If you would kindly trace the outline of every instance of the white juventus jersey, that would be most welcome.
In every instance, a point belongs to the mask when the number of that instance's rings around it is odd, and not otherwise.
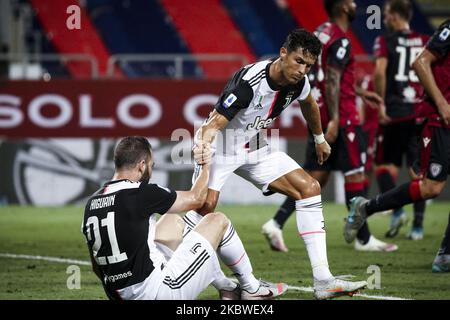
[[[310,91],[310,84],[306,76],[296,84],[279,88],[269,77],[269,68],[272,63],[270,60],[267,60],[246,66],[237,71],[228,83],[215,106],[216,110],[230,121],[217,137],[214,141],[216,152],[226,155],[235,155],[248,150],[258,149],[262,146],[258,138],[258,132],[262,129],[268,128],[282,111],[288,107],[295,99],[302,100],[306,99]],[[266,144],[263,140],[262,145]]]

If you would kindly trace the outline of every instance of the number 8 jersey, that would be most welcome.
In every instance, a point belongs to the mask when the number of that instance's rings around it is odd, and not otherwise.
[[[314,69],[310,73],[310,78],[313,84],[312,95],[318,103],[320,109],[322,128],[325,130],[328,124],[329,118],[328,108],[326,104],[326,84],[325,82],[328,66],[332,67],[341,71],[339,105],[339,124],[341,128],[350,125],[360,125],[360,120],[358,111],[356,106],[355,79],[354,71],[355,65],[354,56],[350,39],[347,36],[335,23],[327,22],[316,28],[315,34],[319,39],[323,46],[321,56],[319,57]]]

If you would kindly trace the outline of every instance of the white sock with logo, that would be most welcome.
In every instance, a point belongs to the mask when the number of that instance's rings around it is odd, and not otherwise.
[[[328,280],[333,277],[329,269],[328,265],[326,243],[326,234],[324,226],[324,221],[322,207],[321,196],[320,195],[296,201],[296,217],[298,230],[300,235],[303,239],[307,250],[312,268],[313,276],[315,281],[321,281]]]
[[[259,287],[259,281],[254,277],[251,263],[248,257],[241,240],[231,223],[230,223],[217,250],[218,255],[224,264],[226,264],[233,272],[236,276],[242,288],[249,292],[255,292]],[[183,218],[186,223],[186,227],[188,228],[192,230],[195,226],[201,220],[202,216],[191,209]],[[212,284],[218,289],[217,285],[221,286],[225,283],[225,279],[218,279]],[[230,282],[232,281],[226,278]],[[185,229],[185,235],[186,233],[186,228]]]

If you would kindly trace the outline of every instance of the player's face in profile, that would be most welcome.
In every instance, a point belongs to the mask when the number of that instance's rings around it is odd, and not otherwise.
[[[285,50],[282,59],[283,57],[283,74],[286,80],[287,79],[289,83],[293,84],[297,83],[302,80],[304,76],[308,73],[316,61],[316,57],[303,50],[302,48],[299,48],[289,53]]]
[[[384,13],[383,11],[384,16],[384,20],[383,20],[385,25],[387,29],[392,31],[393,28],[392,27],[394,17],[390,12],[390,6],[388,5],[387,4],[384,8]]]
[[[347,14],[349,21],[353,21],[355,19],[356,15],[356,3],[352,0],[347,0],[345,4],[345,5],[347,9]]]

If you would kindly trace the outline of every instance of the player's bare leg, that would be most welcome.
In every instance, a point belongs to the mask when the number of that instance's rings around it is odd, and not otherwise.
[[[439,181],[433,180],[426,178],[422,179],[424,180],[420,180],[420,192],[422,199],[429,199],[437,197],[443,190],[445,188],[446,182],[447,181]]]
[[[160,243],[175,251],[183,239],[183,232],[185,227],[185,223],[179,215],[173,214],[166,214],[161,217],[156,224],[155,233],[155,241]],[[199,222],[193,230],[202,235],[205,239],[209,241],[213,248],[217,250],[218,246],[224,235],[230,223],[223,213],[215,212],[205,217]]]
[[[314,294],[317,299],[326,299],[336,297],[342,295],[351,295],[368,284],[364,281],[358,282],[349,282],[334,278],[329,269],[326,248],[326,237],[323,214],[322,212],[321,191],[319,182],[313,178],[300,168],[292,171],[269,184],[269,189],[293,197],[296,201],[296,207],[297,225],[299,233],[305,243],[312,268],[314,283]]]
[[[287,290],[287,286],[281,283],[277,284],[272,284],[256,279],[253,274],[253,269],[251,263],[241,240],[231,223],[228,226],[222,239],[218,246],[217,252],[220,258],[232,271],[237,278],[242,289],[241,296],[242,299],[253,299],[257,300],[266,299],[272,299],[282,294]],[[202,220],[202,215],[205,219],[214,211],[218,201],[220,193],[219,191],[208,189],[207,197],[204,205],[197,212],[192,210],[187,213],[184,219],[189,228],[193,228],[198,222]],[[228,278],[223,278],[212,284],[219,290],[221,297],[228,292],[234,291],[234,286],[231,290]]]
[[[156,225],[155,230],[155,241],[169,248],[170,250],[175,251],[183,239],[183,232],[185,225],[184,221],[179,215],[175,214],[165,214],[160,217]]]
[[[286,221],[292,214],[295,210],[295,199],[290,197],[289,196],[281,206],[275,216],[264,224],[261,231],[265,237],[268,242],[271,249],[275,251],[285,252],[289,251],[284,241],[282,229]],[[316,179],[320,184],[322,186],[324,186],[328,180],[329,176],[329,171],[312,171],[308,172],[312,178]]]

